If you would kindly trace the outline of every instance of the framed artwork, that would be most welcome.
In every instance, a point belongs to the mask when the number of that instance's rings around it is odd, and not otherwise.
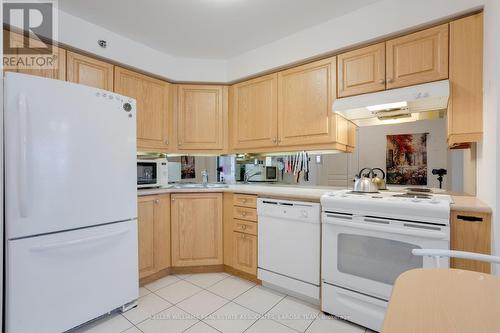
[[[387,151],[386,158],[387,180],[387,184],[398,185],[427,185],[427,133],[409,134],[387,135]]]
[[[195,157],[191,156],[181,156],[181,179],[192,179],[196,178],[195,167]]]

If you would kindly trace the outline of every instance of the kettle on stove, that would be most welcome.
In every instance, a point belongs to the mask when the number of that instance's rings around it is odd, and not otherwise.
[[[373,172],[373,176],[371,181],[376,185],[379,190],[387,190],[385,176],[386,178],[386,175],[384,171],[380,168],[373,168],[372,171]],[[380,171],[382,175],[380,177],[374,172],[376,171]]]
[[[374,176],[374,174],[373,169],[369,168],[363,168],[355,178],[355,181],[353,190],[354,192],[365,193],[377,193],[378,189],[377,185],[373,182]],[[364,170],[368,170],[368,174],[363,174]]]

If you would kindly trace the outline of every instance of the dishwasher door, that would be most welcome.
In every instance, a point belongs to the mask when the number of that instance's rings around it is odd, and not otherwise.
[[[258,260],[259,276],[264,271],[269,272],[300,282],[320,286],[320,238],[321,234],[320,213],[320,205],[316,203],[268,199],[260,198],[257,205],[258,221]]]

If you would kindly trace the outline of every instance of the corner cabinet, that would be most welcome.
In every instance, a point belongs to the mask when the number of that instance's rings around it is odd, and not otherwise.
[[[174,88],[176,91],[175,116],[174,120],[176,132],[176,147],[177,151],[211,151],[220,153],[226,148],[227,138],[227,87],[222,86],[202,85],[179,85]]]
[[[222,201],[223,197],[221,193],[195,193],[191,194],[171,194],[171,217],[172,265],[175,267],[217,265],[223,265],[223,224]]]
[[[468,147],[472,143],[481,141],[483,132],[483,13],[474,15],[450,22],[450,99],[447,116],[448,124],[448,145],[452,148]]]
[[[138,198],[138,225],[139,265],[139,275],[141,279],[149,276],[169,267],[170,267],[170,195],[155,195],[153,196],[142,196]]]
[[[115,67],[114,85],[114,89],[117,93],[134,98],[137,102],[137,146],[139,151],[167,152],[169,145],[170,122],[169,113],[169,83],[119,67]]]
[[[81,84],[110,91],[113,91],[114,86],[113,81],[114,65],[100,60],[69,51],[67,53],[67,81]]]
[[[232,148],[237,149],[272,147],[277,144],[277,125],[278,117],[277,112],[278,108],[277,99],[278,74],[271,74],[231,86],[230,93],[231,121],[231,132]]]
[[[335,141],[335,129],[332,125],[333,114],[332,109],[333,100],[336,96],[336,58],[334,57],[283,71],[278,73],[278,144],[285,146],[325,143]]]

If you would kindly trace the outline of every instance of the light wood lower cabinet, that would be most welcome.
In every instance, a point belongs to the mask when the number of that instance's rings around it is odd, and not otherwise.
[[[114,65],[97,59],[79,54],[74,52],[68,51],[67,54],[67,81],[81,84],[110,91],[113,91],[114,69]]]
[[[233,232],[233,268],[246,273],[257,276],[257,236],[245,233]]]
[[[474,15],[450,22],[450,99],[447,116],[448,122],[448,146],[454,148],[482,140],[483,130],[483,13]]]
[[[154,196],[142,196],[138,198],[138,235],[139,257],[139,277],[143,278],[170,267],[170,195],[156,195]]]
[[[137,146],[139,151],[166,152],[169,146],[170,123],[169,110],[169,83],[138,73],[117,66],[115,67],[114,86],[115,92],[136,99],[137,105]]]
[[[486,213],[467,212],[457,211],[452,211],[451,222],[451,250],[465,251],[486,254],[491,254],[491,215]],[[476,271],[487,273],[491,273],[491,266],[489,263],[471,260],[451,258],[451,267],[461,269]]]
[[[222,193],[196,193],[194,194],[172,194],[171,197],[172,208],[171,213],[172,235],[172,263],[173,267],[192,266],[217,265],[223,264],[223,234]]]

